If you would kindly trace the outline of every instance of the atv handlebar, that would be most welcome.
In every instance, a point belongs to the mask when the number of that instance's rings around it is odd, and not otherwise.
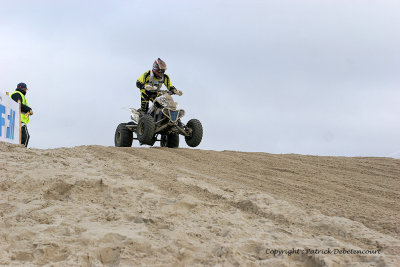
[[[148,87],[144,89],[147,91],[153,93],[166,93],[170,95],[171,95],[175,94],[173,92],[169,90],[165,90],[157,89],[150,88],[151,86]]]
[[[170,95],[171,95],[175,94],[171,91],[169,90],[158,90],[158,92],[162,93],[166,93]]]

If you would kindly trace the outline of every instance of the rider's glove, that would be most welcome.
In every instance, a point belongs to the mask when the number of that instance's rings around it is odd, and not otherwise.
[[[172,92],[175,94],[178,94],[176,95],[182,96],[183,93],[181,92],[183,91],[177,90],[175,87]]]

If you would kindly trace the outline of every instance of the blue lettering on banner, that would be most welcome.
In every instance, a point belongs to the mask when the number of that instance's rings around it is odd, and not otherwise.
[[[15,126],[15,117],[16,113],[13,109],[9,109],[3,105],[0,104],[0,137],[4,137],[8,139],[14,140]],[[3,126],[5,126],[4,129],[6,131],[3,131]],[[4,113],[4,118],[3,116]]]
[[[9,121],[9,127],[7,127],[6,138],[8,138],[12,140],[14,140],[14,136],[15,120],[15,110],[14,112],[11,108],[10,110],[10,114],[7,116]]]
[[[2,129],[4,124],[5,126],[5,118],[4,120],[3,115],[5,112],[5,106],[4,106],[0,104],[0,136],[2,136]]]

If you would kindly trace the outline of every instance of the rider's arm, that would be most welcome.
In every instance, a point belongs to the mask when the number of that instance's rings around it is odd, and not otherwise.
[[[167,88],[169,91],[173,92],[175,92],[173,91],[177,89],[173,86],[169,77],[167,74],[164,74],[165,78],[164,80],[164,84]]]
[[[151,71],[147,71],[141,75],[138,79],[136,83],[136,86],[140,89],[144,89],[145,85],[148,82],[146,81],[149,76],[150,72]]]

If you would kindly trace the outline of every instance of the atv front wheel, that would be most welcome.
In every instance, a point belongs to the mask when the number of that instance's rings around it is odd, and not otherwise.
[[[115,135],[114,142],[116,147],[131,147],[132,145],[133,137],[133,133],[127,128],[126,127],[127,124],[126,123],[123,123],[119,124],[116,130]]]
[[[203,134],[203,129],[202,125],[200,121],[196,119],[191,119],[186,125],[186,127],[192,130],[190,135],[185,137],[185,140],[188,146],[193,147],[194,147],[198,146],[201,142]]]
[[[161,147],[175,148],[179,147],[179,135],[175,134],[169,134],[167,135],[163,135],[162,134],[160,143]]]
[[[137,137],[141,144],[151,145],[152,146],[154,144],[153,139],[154,141],[155,124],[153,118],[148,114],[146,114],[139,118],[137,129],[136,132],[137,133]]]

